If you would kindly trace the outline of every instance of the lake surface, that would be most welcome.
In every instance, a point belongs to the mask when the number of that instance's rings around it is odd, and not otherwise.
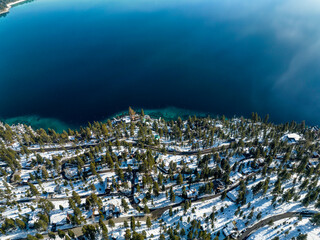
[[[36,0],[13,8],[7,16],[0,18],[0,119],[23,120],[40,123],[54,121],[58,124],[80,125],[95,120],[101,120],[126,109],[130,106],[147,109],[163,109],[171,106],[200,112],[230,116],[239,115],[249,116],[254,111],[262,115],[269,113],[272,121],[277,122],[306,120],[308,124],[319,124],[320,114],[320,4],[317,0],[286,0],[282,1],[272,0],[251,1],[247,0],[108,0]]]

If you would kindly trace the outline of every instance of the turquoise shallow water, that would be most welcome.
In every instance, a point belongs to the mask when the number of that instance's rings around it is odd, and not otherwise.
[[[35,130],[41,128],[46,129],[51,128],[60,133],[64,130],[73,129],[77,129],[81,126],[73,124],[69,124],[57,119],[51,118],[44,118],[37,116],[19,116],[21,117],[10,118],[0,120],[10,125],[20,123],[32,126]],[[144,112],[154,118],[163,118],[168,121],[169,120],[175,120],[179,117],[186,120],[190,116],[204,117],[208,116],[208,113],[201,112],[183,109],[179,109],[174,107],[170,107],[162,109],[145,109]],[[113,115],[106,119],[101,120],[99,121],[105,122],[109,119],[111,119],[117,116],[120,116],[124,114],[128,114],[128,111],[122,111]],[[134,109],[138,112],[140,112],[140,109]]]
[[[177,120],[179,116],[180,117],[184,120],[188,119],[189,116],[206,117],[209,115],[213,117],[216,116],[211,114],[213,113],[207,112],[202,112],[194,110],[185,109],[173,107],[165,107],[167,108],[157,109],[144,109],[145,114],[146,114],[153,118],[162,118],[166,120],[167,121],[173,120]],[[127,109],[126,111],[122,111],[115,114],[109,117],[111,118],[125,114],[129,114],[128,113]],[[134,109],[137,113],[141,113],[141,109],[135,108]],[[105,121],[107,120],[102,120]]]
[[[35,130],[40,128],[47,129],[49,128],[61,133],[64,130],[72,129],[74,128],[78,128],[79,126],[68,124],[64,122],[57,119],[51,118],[42,118],[38,116],[19,116],[21,117],[17,117],[5,119],[0,120],[11,125],[20,123],[32,126]]]

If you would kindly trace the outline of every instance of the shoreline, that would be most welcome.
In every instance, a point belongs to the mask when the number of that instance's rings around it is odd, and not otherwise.
[[[10,9],[15,5],[26,1],[28,0],[18,0],[7,4],[7,6],[4,10],[0,11],[0,15],[2,15],[8,13],[9,13]]]
[[[68,128],[79,128],[87,124],[85,123],[77,123],[70,121],[62,120],[57,118],[40,116],[35,114],[33,115],[24,115],[13,117],[0,117],[0,122],[7,123],[10,125],[20,123],[24,124],[29,125],[36,129],[42,128],[46,129],[51,128],[58,132],[62,132],[64,130],[68,130]],[[206,117],[209,113],[205,113],[194,110],[178,108],[174,107],[165,107],[167,108],[144,109],[145,113],[150,116],[155,118],[159,118],[159,117],[163,118],[167,120],[176,120],[179,116],[183,118],[183,116],[191,116],[195,115],[199,117]],[[97,119],[90,121],[91,123],[95,121],[102,122],[107,122],[108,119],[112,120],[115,117],[120,116],[123,114],[127,114],[128,110],[124,110],[113,114],[108,115],[100,119]],[[141,108],[133,108],[137,111]],[[215,115],[214,113],[210,115]]]

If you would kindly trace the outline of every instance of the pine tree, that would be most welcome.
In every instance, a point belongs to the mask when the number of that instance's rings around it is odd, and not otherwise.
[[[45,167],[43,167],[42,170],[42,175],[45,180],[47,180],[49,177],[49,175]]]
[[[56,239],[56,236],[54,232],[49,231],[48,234],[49,239]]]
[[[183,183],[183,178],[181,173],[180,172],[177,178],[177,184],[180,185]]]
[[[39,191],[37,189],[32,183],[28,183],[28,186],[29,184],[31,194],[34,196],[40,195]]]
[[[80,196],[77,192],[73,191],[72,194],[72,199],[79,207],[81,203],[81,199]]]
[[[113,169],[114,165],[114,163],[112,159],[110,154],[108,153],[107,152],[106,157],[107,163],[109,168]]]
[[[170,217],[174,215],[173,214],[172,206],[170,206],[169,213],[169,215]]]
[[[159,186],[158,182],[155,181],[153,184],[153,191],[156,197],[159,196]]]
[[[130,226],[132,231],[135,231],[135,218],[132,216],[130,219]]]
[[[145,205],[144,208],[144,212],[145,214],[149,214],[150,212],[150,211],[147,205]]]
[[[123,198],[122,200],[121,198],[121,205],[124,209],[124,212],[126,212],[130,209],[129,208],[127,201]]]
[[[85,225],[82,227],[82,231],[83,235],[89,239],[93,240],[96,239],[96,235],[97,231],[96,227],[93,225]]]
[[[152,223],[150,218],[148,215],[146,222],[147,227],[150,229],[152,225]]]
[[[130,106],[129,109],[129,113],[131,120],[133,120],[136,113],[135,112]]]
[[[65,232],[60,229],[58,229],[58,235],[60,238],[64,238],[65,234]]]
[[[68,229],[68,234],[72,239],[75,238],[75,233],[70,229]]]
[[[226,198],[227,194],[227,192],[225,190],[223,193],[222,191],[221,198],[223,200]]]
[[[320,226],[320,213],[315,213],[317,214],[314,214],[312,218],[310,220],[311,223],[317,226]]]
[[[175,202],[175,194],[172,187],[170,189],[170,200],[171,202]]]
[[[113,220],[111,219],[109,219],[108,224],[109,227],[112,228],[116,225],[115,224]]]
[[[131,238],[131,233],[130,229],[126,229],[125,238],[125,240],[130,240]]]

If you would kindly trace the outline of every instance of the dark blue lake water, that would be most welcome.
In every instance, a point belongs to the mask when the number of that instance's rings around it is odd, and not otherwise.
[[[7,16],[0,19],[0,118],[5,119],[11,118],[22,120],[52,122],[52,118],[68,124],[78,125],[95,120],[101,120],[131,106],[139,108],[156,109],[172,106],[207,113],[231,116],[236,115],[249,116],[253,110],[262,115],[269,113],[272,121],[278,122],[306,120],[308,124],[318,124],[320,113],[320,27],[320,4],[314,0],[301,1],[297,0],[263,0],[259,1],[239,0],[112,0],[108,1],[104,0],[37,0],[13,8]]]

